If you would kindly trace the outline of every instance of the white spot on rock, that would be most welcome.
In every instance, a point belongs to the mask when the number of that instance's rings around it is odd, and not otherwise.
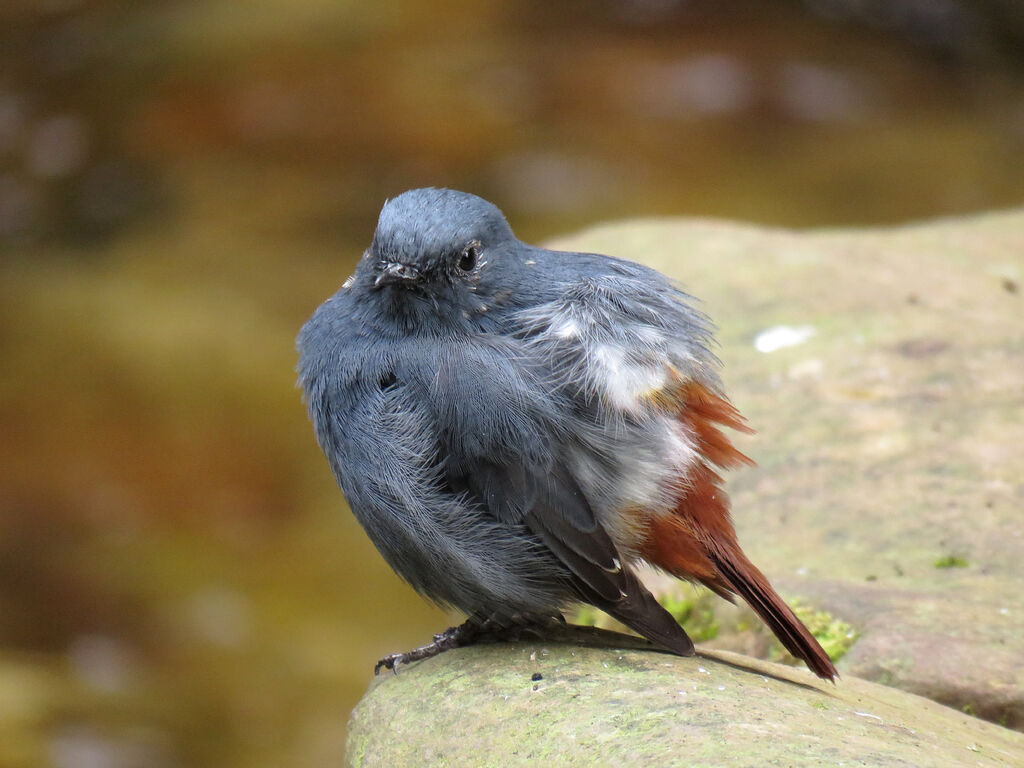
[[[787,347],[794,346],[804,343],[815,334],[815,329],[811,326],[806,325],[800,326],[791,326],[779,325],[764,330],[755,337],[754,345],[757,350],[767,354]]]

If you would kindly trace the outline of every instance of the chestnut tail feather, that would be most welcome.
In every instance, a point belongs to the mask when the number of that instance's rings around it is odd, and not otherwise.
[[[833,663],[819,643],[778,594],[763,575],[742,552],[735,548],[712,547],[708,554],[722,580],[734,591],[743,598],[772,631],[787,650],[794,656],[804,661],[813,672],[820,677],[834,682],[838,673]]]

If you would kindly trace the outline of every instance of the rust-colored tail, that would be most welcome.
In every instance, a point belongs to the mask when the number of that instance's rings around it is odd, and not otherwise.
[[[720,518],[728,527],[711,532],[687,513],[693,509],[683,501],[676,515],[653,522],[643,555],[648,561],[679,578],[698,581],[726,599],[739,594],[768,626],[787,650],[805,663],[819,677],[833,681],[838,673],[828,655],[809,631],[777,593],[763,574],[741,551],[727,517]]]
[[[733,447],[718,425],[723,425],[744,431],[750,431],[740,415],[728,401],[699,384],[688,380],[661,394],[659,404],[673,411],[675,416],[690,429],[702,458],[690,467],[687,477],[680,481],[677,505],[671,515],[650,518],[642,555],[649,562],[680,578],[698,581],[730,601],[734,594],[742,597],[768,626],[788,651],[805,662],[814,673],[825,679],[834,680],[837,672],[831,660],[813,636],[741,550],[730,518],[728,497],[721,487],[721,479],[708,464],[726,468],[752,462]]]
[[[837,672],[830,658],[815,638],[773,588],[764,575],[756,568],[739,548],[712,546],[708,554],[721,580],[725,582],[730,590],[741,596],[767,625],[787,650],[794,656],[804,661],[815,674],[824,679],[834,680]]]

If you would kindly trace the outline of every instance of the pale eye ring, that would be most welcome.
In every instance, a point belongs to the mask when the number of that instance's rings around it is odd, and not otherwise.
[[[470,272],[477,266],[480,254],[480,245],[474,242],[469,244],[462,252],[459,259],[458,264],[459,269],[465,272]]]

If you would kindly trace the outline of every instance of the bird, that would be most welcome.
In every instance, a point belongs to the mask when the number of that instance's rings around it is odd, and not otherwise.
[[[519,241],[499,208],[480,197],[452,189],[424,188],[407,191],[384,203],[370,246],[341,288],[317,308],[298,334],[298,380],[317,440],[355,517],[388,564],[423,597],[469,617],[420,649],[383,658],[377,665],[390,668],[474,641],[481,633],[561,621],[566,609],[582,603],[597,607],[665,651],[686,657],[695,653],[691,638],[641,581],[636,570],[642,563],[706,587],[729,602],[742,597],[789,651],[822,679],[835,680],[837,670],[824,650],[740,547],[720,471],[751,463],[722,430],[752,431],[723,391],[710,322],[678,284],[654,269],[613,256],[547,250]]]

